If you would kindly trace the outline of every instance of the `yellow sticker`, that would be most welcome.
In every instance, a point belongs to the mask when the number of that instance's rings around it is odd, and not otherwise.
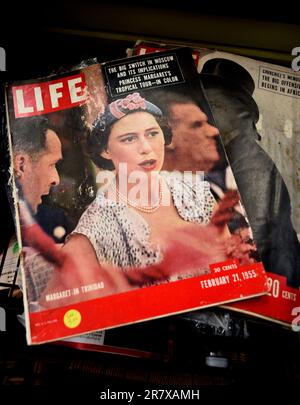
[[[64,324],[69,328],[76,328],[81,322],[81,315],[79,311],[74,309],[71,309],[66,312],[64,316]]]

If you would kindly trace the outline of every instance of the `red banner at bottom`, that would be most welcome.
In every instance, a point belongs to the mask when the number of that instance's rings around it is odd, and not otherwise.
[[[106,329],[173,314],[225,303],[231,301],[240,300],[265,293],[268,289],[265,272],[261,263],[250,264],[236,269],[229,265],[227,270],[214,271],[210,274],[145,288],[141,288],[128,292],[77,303],[71,305],[33,313],[29,313],[30,323],[30,335],[29,342],[33,344],[56,340],[70,336],[77,335],[101,329]]]
[[[287,286],[285,277],[271,273],[266,273],[269,291],[268,294],[251,300],[226,305],[226,308],[233,309],[281,323],[291,326],[294,331],[300,331],[300,290]]]

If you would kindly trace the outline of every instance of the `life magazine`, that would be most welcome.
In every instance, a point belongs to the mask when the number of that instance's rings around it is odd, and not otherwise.
[[[22,249],[21,267],[23,283],[27,339],[29,344],[36,344],[192,310],[266,294],[267,288],[266,277],[234,179],[189,49],[182,48],[151,55],[140,56],[99,64],[95,60],[86,62],[66,72],[35,80],[12,83],[6,87],[6,100],[11,163],[12,185],[16,210],[17,237]]]
[[[299,112],[300,104],[300,74],[288,68],[228,53],[203,49],[194,49],[194,59],[207,96],[241,195],[268,278],[269,294],[254,300],[232,304],[230,308],[290,326],[295,330],[299,330],[300,296],[300,246],[299,242],[300,230],[299,178],[300,172],[299,160],[300,152],[299,132],[300,128]],[[134,50],[134,54],[145,54],[163,48],[140,40]]]

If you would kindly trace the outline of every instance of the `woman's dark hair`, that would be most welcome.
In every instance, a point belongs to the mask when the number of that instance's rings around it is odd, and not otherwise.
[[[104,113],[100,119],[97,119],[87,137],[86,150],[88,154],[97,167],[108,170],[114,170],[115,168],[112,161],[108,159],[103,158],[100,154],[106,150],[111,129],[114,123],[112,124],[107,124],[105,119],[105,115]],[[166,118],[162,117],[152,114],[161,128],[163,132],[165,141],[165,145],[170,144],[172,139],[172,133],[170,127],[168,126]],[[128,112],[127,115],[136,112],[143,112],[143,110],[133,110],[132,112]],[[150,112],[147,113],[151,114]]]

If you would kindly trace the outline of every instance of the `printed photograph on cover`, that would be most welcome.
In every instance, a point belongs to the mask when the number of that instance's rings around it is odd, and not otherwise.
[[[22,270],[28,343],[35,344],[195,309],[265,294],[267,289],[265,274],[239,194],[189,49],[185,48],[160,53],[153,56],[146,55],[99,64],[84,65],[69,72],[40,79],[10,84],[7,88],[7,105],[15,200],[18,207],[16,214],[20,224],[17,232],[22,248]]]
[[[217,126],[219,130],[231,166],[251,225],[258,250],[268,276],[269,294],[263,297],[243,303],[234,304],[234,309],[238,308],[248,313],[257,315],[267,319],[297,328],[294,324],[300,307],[300,287],[299,206],[299,140],[297,136],[299,129],[299,119],[296,112],[299,108],[299,85],[300,75],[288,68],[254,60],[233,54],[205,49],[193,49],[194,59]],[[137,41],[132,54],[145,54],[165,49],[166,45]]]
[[[257,244],[257,247],[267,272],[270,291],[269,295],[251,303],[245,303],[235,306],[281,322],[292,324],[300,305],[300,206],[299,202],[300,150],[299,134],[300,128],[299,112],[300,104],[300,74],[291,69],[222,52],[213,52],[201,58],[199,62],[200,76],[202,81],[224,143],[228,157],[240,191]]]

